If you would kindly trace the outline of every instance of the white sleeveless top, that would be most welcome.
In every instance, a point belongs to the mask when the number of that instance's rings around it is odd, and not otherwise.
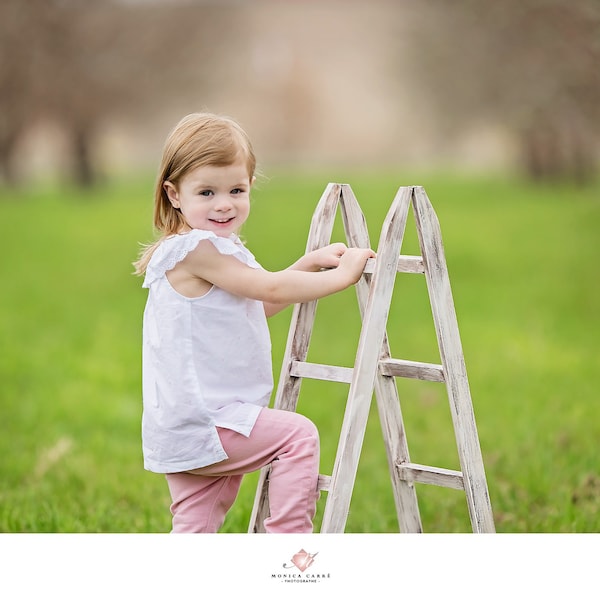
[[[228,238],[219,237],[209,231],[193,230],[187,233],[169,237],[156,249],[147,268],[143,287],[149,288],[143,323],[143,402],[142,435],[145,469],[159,473],[172,473],[198,468],[227,459],[216,430],[217,426],[234,430],[245,436],[249,435],[261,409],[268,405],[273,385],[270,336],[262,302],[236,296],[214,286],[204,296],[189,299],[175,291],[165,275],[203,240],[209,239],[220,253],[230,255],[253,268],[262,268],[235,234]]]

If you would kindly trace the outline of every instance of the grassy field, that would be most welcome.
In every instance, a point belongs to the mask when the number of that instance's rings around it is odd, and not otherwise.
[[[600,187],[534,186],[516,180],[399,174],[304,175],[280,173],[260,183],[254,194],[252,214],[244,232],[250,248],[267,269],[282,269],[303,252],[311,214],[328,180],[350,182],[365,212],[374,248],[384,216],[398,185],[424,185],[440,219],[497,530],[501,532],[600,532],[600,420],[599,383],[600,284],[599,273]],[[130,271],[140,243],[151,240],[151,177],[134,182],[111,183],[91,192],[56,187],[0,192],[1,251],[0,336],[0,532],[167,532],[170,526],[169,498],[163,477],[143,471],[140,438],[140,334],[145,292]],[[438,384],[399,381],[412,461],[458,469],[454,440],[444,388]],[[372,409],[347,526],[347,532],[396,532],[398,528],[377,413]],[[439,361],[424,279],[399,274],[387,331],[394,357],[434,362]],[[354,291],[320,301],[310,359],[352,366],[359,328]],[[305,381],[299,408],[319,425],[322,441],[322,472],[331,472],[347,390],[345,385]],[[471,531],[463,493],[420,485],[418,491],[424,528],[428,532],[464,532]],[[223,529],[227,532],[246,532],[257,476],[249,475]],[[290,308],[272,319],[274,370],[277,378],[290,318]],[[403,254],[417,253],[413,222],[410,216]]]

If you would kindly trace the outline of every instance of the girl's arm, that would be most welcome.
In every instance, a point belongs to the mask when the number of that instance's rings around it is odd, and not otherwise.
[[[272,272],[247,266],[234,257],[220,254],[210,241],[204,239],[176,268],[184,269],[190,278],[198,278],[234,294],[263,301],[268,316],[288,305],[321,298],[342,290],[356,283],[362,274],[367,259],[376,256],[372,249],[347,248],[342,244],[334,244],[307,254],[300,259],[289,268],[281,271]]]
[[[327,246],[310,252],[306,254],[299,259],[288,268],[290,270],[295,270],[313,272],[317,272],[326,269],[337,268],[341,257],[347,249],[346,245],[342,243],[335,243]],[[269,317],[272,316],[289,306],[289,303],[273,303],[264,301],[265,314]]]

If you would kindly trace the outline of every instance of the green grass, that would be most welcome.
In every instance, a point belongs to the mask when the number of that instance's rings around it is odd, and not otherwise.
[[[244,232],[250,248],[267,269],[283,269],[303,251],[312,212],[328,180],[350,182],[368,219],[373,248],[391,199],[399,185],[424,185],[440,219],[497,530],[501,532],[600,532],[600,426],[598,334],[600,330],[600,287],[598,273],[600,214],[599,188],[537,187],[512,179],[369,173],[308,175],[282,173],[262,182],[254,194],[252,214]],[[140,243],[151,239],[151,177],[138,181],[114,183],[90,192],[53,187],[0,192],[1,249],[0,336],[0,532],[167,532],[170,526],[169,497],[163,477],[143,471],[140,438],[140,334],[145,292],[130,271]],[[455,446],[444,387],[424,382],[398,381],[412,460],[458,469]],[[371,411],[347,527],[348,532],[395,532],[398,528],[377,412]],[[438,355],[424,281],[418,276],[399,275],[387,331],[394,357],[436,362]],[[352,365],[359,329],[354,291],[320,301],[310,352],[311,360]],[[346,385],[304,381],[299,408],[319,425],[322,441],[322,472],[331,472],[347,390]],[[424,529],[429,532],[470,532],[464,495],[454,490],[417,486]],[[255,474],[248,476],[223,529],[228,532],[246,531],[256,483]],[[274,372],[277,379],[291,315],[290,308],[272,319]],[[410,216],[403,253],[417,253],[413,222]]]

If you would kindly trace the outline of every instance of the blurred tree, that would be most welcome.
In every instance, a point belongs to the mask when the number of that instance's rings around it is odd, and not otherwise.
[[[203,61],[198,57],[209,54],[217,42],[219,19],[228,16],[210,6],[185,4],[151,4],[147,6],[100,0],[91,3],[80,0],[3,0],[0,4],[0,174],[8,183],[16,179],[13,157],[19,141],[27,131],[41,121],[53,121],[59,125],[69,143],[69,152],[73,179],[81,185],[93,185],[98,175],[94,152],[96,136],[111,118],[141,113],[159,105],[176,90],[183,95],[186,87],[196,89],[206,75]]]
[[[44,2],[40,0],[32,0],[26,3],[15,0],[4,0],[0,5],[0,174],[7,182],[14,182],[17,177],[13,160],[14,151],[21,136],[30,124],[32,110],[35,102],[33,85],[36,77],[35,69],[36,57],[34,40],[36,36],[31,26],[32,16],[39,8],[44,14]]]
[[[600,2],[596,0],[504,0],[500,2],[424,0],[416,13],[418,41],[413,63],[424,86],[425,98],[443,121],[449,135],[476,119],[499,123],[509,128],[519,141],[522,163],[527,173],[535,179],[568,178],[583,182],[592,176],[597,166],[600,129]]]

